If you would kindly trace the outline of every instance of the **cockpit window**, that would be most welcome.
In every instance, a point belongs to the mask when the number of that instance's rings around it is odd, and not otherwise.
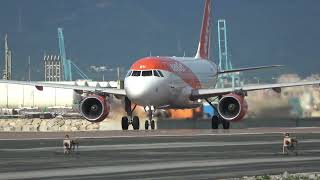
[[[141,71],[133,71],[131,75],[132,76],[140,76],[141,75]]]
[[[155,70],[153,70],[153,72],[154,76],[159,77],[160,77],[159,73]]]
[[[142,71],[142,76],[152,76],[152,71],[151,70],[149,71]]]
[[[164,77],[163,73],[159,70],[157,70],[160,76],[163,77]]]
[[[128,71],[127,75],[125,76],[127,77],[131,75],[132,71]]]

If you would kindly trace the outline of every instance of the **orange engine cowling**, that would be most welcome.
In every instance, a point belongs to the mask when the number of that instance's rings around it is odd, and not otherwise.
[[[242,119],[246,115],[248,107],[247,103],[243,96],[234,93],[230,93],[230,94],[225,95],[219,100],[218,107],[218,111],[221,117],[226,120],[231,121],[238,121]]]
[[[80,111],[81,115],[89,121],[92,122],[100,122],[104,120],[108,115],[110,111],[110,104],[107,102],[105,96],[91,95],[86,97],[83,99],[80,105]]]

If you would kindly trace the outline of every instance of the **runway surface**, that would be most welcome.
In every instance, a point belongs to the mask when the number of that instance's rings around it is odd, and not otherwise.
[[[237,177],[248,175],[275,174],[287,171],[291,173],[319,171],[320,167],[320,128],[303,128],[293,129],[263,128],[261,129],[248,129],[224,131],[204,130],[176,130],[136,131],[126,131],[86,132],[70,133],[71,137],[79,138],[80,144],[78,151],[69,155],[63,155],[62,140],[64,133],[0,133],[0,179],[213,179]],[[282,155],[282,137],[284,132],[291,132],[299,141],[299,155]]]

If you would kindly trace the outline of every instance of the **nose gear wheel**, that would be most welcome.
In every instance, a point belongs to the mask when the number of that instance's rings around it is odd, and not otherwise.
[[[151,107],[145,108],[146,112],[147,110],[148,116],[148,120],[145,121],[145,129],[148,130],[150,125],[150,129],[153,130],[155,129],[155,121],[151,118],[153,118],[153,111]]]

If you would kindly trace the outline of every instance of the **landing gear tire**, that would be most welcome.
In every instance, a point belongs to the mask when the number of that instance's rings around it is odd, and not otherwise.
[[[122,130],[128,130],[129,122],[128,117],[124,116],[123,118],[122,116],[122,121],[121,122],[122,126]]]
[[[217,116],[213,116],[212,119],[212,129],[218,129],[219,127],[219,122],[220,124],[219,120],[219,117]]]
[[[136,116],[134,116],[132,121],[132,125],[134,130],[139,130],[140,126],[139,118]]]
[[[223,129],[229,129],[230,127],[230,122],[228,120],[224,120],[223,118],[222,123]]]
[[[151,129],[154,130],[155,128],[155,121],[153,120],[151,120]]]
[[[149,121],[147,119],[145,122],[145,130],[148,130],[149,128]]]

